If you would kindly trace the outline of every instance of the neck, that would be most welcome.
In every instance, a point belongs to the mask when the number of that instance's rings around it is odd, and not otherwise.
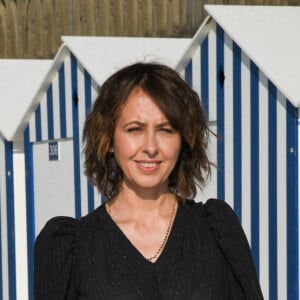
[[[170,199],[175,199],[176,197],[174,194],[169,191],[155,195],[149,195],[142,197],[139,194],[127,192],[123,190],[115,197],[112,202],[115,203],[121,203],[125,206],[132,209],[136,208],[145,209],[150,210],[148,209],[153,209],[161,207],[164,203],[170,201]]]
[[[151,200],[156,201],[160,199],[162,197],[167,194],[172,194],[170,190],[167,182],[159,186],[149,187],[141,187],[134,185],[130,182],[128,182],[125,178],[122,183],[121,189],[119,195],[123,197],[123,195],[128,195],[137,199],[144,200]]]
[[[122,189],[120,193],[116,197],[112,199],[108,205],[110,214],[117,220],[120,218],[133,219],[150,222],[159,216],[169,215],[176,200],[176,195],[168,191],[161,193],[143,195],[143,197],[139,194],[131,190]]]

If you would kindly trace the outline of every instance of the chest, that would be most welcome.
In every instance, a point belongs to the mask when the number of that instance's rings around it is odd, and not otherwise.
[[[119,232],[111,228],[106,230],[96,230],[88,233],[80,244],[76,266],[77,287],[79,299],[183,299],[224,299],[228,289],[228,266],[222,254],[205,228],[182,227],[171,232],[165,247],[159,258],[154,264],[147,261],[131,243]]]

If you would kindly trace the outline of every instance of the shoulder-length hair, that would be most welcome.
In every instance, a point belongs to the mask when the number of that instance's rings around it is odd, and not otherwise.
[[[110,199],[119,193],[123,178],[123,173],[110,150],[113,140],[115,125],[123,105],[132,91],[136,88],[140,88],[151,97],[169,121],[172,127],[180,133],[182,142],[181,150],[178,160],[169,178],[169,188],[181,199],[193,198],[196,194],[196,185],[203,187],[207,176],[211,174],[211,163],[207,154],[208,141],[210,132],[205,114],[202,108],[198,94],[182,79],[178,73],[169,67],[156,63],[136,63],[120,70],[107,79],[100,89],[99,95],[94,104],[92,111],[86,119],[83,132],[85,163],[85,173],[91,181],[106,198]]]

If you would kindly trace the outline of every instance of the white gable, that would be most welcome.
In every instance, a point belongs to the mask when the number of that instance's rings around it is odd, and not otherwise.
[[[11,59],[1,59],[0,62],[0,132],[2,133],[6,140],[10,141],[15,138],[16,134],[18,134],[18,129],[21,128],[26,119],[26,115],[37,91],[45,77],[46,73],[50,66],[50,60],[33,60]]]
[[[187,49],[192,40],[193,39],[181,38],[149,38],[119,37],[75,37],[66,36],[61,38],[65,44],[91,75],[96,82],[100,85],[112,74],[117,70],[127,65],[140,61],[153,61],[166,64],[173,68],[176,67],[185,50]]]
[[[265,74],[290,101],[295,107],[300,107],[300,36],[299,32],[300,26],[300,7],[294,6],[287,7],[283,6],[254,6],[206,5],[205,8],[212,17],[249,57]]]

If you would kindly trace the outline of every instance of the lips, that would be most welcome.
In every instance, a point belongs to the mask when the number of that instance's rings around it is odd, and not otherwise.
[[[161,162],[162,161],[136,161],[137,164],[140,169],[144,171],[153,171],[157,170]]]

